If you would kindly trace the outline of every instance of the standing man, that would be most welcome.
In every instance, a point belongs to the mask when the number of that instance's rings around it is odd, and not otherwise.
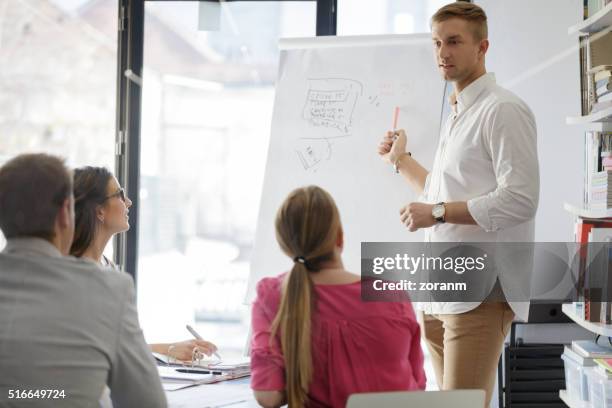
[[[539,176],[535,119],[528,106],[515,95],[497,85],[494,74],[486,72],[485,56],[489,47],[486,14],[478,5],[460,1],[443,6],[432,18],[432,38],[438,67],[444,79],[453,83],[454,91],[450,99],[451,113],[442,129],[432,171],[428,172],[406,151],[407,139],[404,131],[388,132],[379,146],[378,153],[402,175],[425,202],[411,202],[400,210],[401,220],[411,232],[424,228],[426,240],[433,242],[532,242],[534,238],[534,217],[537,209],[539,192]],[[515,315],[522,320],[527,320],[529,306],[528,302],[507,302],[504,294],[513,278],[500,269],[490,297],[502,300],[497,302],[468,302],[426,303],[421,305],[423,330],[432,358],[439,389],[482,389],[486,391],[486,407],[490,402],[496,375],[496,367],[507,332]]]

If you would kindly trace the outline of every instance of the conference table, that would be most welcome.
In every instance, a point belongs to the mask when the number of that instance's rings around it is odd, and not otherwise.
[[[169,408],[252,408],[259,407],[253,396],[252,390],[250,388],[250,376],[238,379],[226,381],[213,384],[209,384],[199,385],[173,391],[166,391],[166,395]]]

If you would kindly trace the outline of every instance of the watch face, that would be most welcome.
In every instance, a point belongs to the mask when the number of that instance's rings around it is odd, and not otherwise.
[[[432,210],[432,215],[433,213],[434,218],[440,218],[444,216],[445,210],[443,206],[441,205],[435,205]]]

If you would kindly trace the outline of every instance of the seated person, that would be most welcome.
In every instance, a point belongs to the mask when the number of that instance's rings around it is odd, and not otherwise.
[[[55,407],[96,407],[107,384],[109,388],[114,407],[166,407],[166,399],[153,358],[146,344],[138,322],[133,282],[129,274],[103,273],[98,265],[68,256],[74,233],[74,206],[72,176],[61,159],[45,154],[26,154],[14,158],[0,168],[0,228],[7,239],[6,247],[0,254],[0,406]],[[32,391],[31,398],[24,393]]]
[[[105,167],[85,167],[74,170],[75,224],[75,236],[69,253],[78,258],[87,259],[106,267],[119,270],[115,264],[102,254],[111,238],[117,234],[126,231],[130,228],[128,213],[132,203],[125,193],[114,176]],[[151,344],[149,346],[153,352],[164,354],[171,354],[172,357],[180,360],[189,361],[194,357],[194,351],[210,355],[217,350],[216,345],[204,340],[192,339],[180,342]]]
[[[420,330],[411,304],[408,300],[395,302],[362,302],[360,277],[346,271],[342,262],[343,232],[338,211],[331,196],[318,186],[295,189],[283,203],[277,214],[275,223],[277,240],[283,252],[293,260],[294,266],[288,273],[272,278],[264,278],[257,284],[257,296],[252,309],[252,328],[253,332],[251,352],[252,377],[251,384],[257,401],[264,407],[277,407],[287,403],[292,407],[344,407],[349,396],[354,393],[401,390],[424,390],[426,382],[420,339]]]

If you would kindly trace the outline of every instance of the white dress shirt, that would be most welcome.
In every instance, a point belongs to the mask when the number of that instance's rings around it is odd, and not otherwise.
[[[36,238],[9,239],[5,249],[0,255],[0,406],[56,407],[97,407],[106,384],[110,389],[114,407],[166,407],[166,400],[152,355],[144,339],[138,320],[133,282],[128,274],[116,273],[85,260],[64,256],[49,242]],[[33,398],[28,400],[10,399],[9,390],[50,390],[63,391],[64,396],[57,399]]]
[[[469,85],[459,93],[442,130],[432,169],[427,178],[421,200],[429,203],[466,201],[470,213],[478,225],[438,224],[426,230],[425,241],[435,242],[534,242],[534,220],[539,198],[539,175],[535,118],[527,105],[514,94],[497,85],[493,73],[487,73]],[[429,314],[453,314],[462,313],[476,308],[481,302],[428,302],[419,304],[420,309]],[[524,299],[509,299],[509,304],[517,316],[523,320],[527,319],[529,307],[527,291]],[[502,289],[511,287],[517,277],[504,276],[504,270],[499,270],[491,279],[491,287],[499,279]],[[517,273],[531,274],[531,270],[528,266]],[[508,273],[517,274],[516,268],[512,268]],[[530,277],[522,277],[523,281],[530,281]]]

